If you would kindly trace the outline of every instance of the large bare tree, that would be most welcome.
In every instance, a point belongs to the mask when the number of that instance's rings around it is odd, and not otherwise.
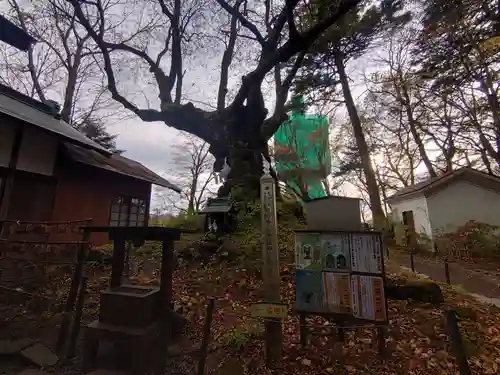
[[[75,13],[68,13],[69,18],[74,14],[100,51],[108,88],[113,98],[145,122],[160,121],[179,130],[193,134],[209,144],[211,153],[216,157],[216,169],[223,165],[224,158],[228,158],[232,168],[226,187],[242,185],[246,197],[255,197],[258,192],[263,153],[268,158],[267,141],[287,117],[285,107],[288,91],[306,50],[326,29],[337,22],[348,12],[359,5],[360,0],[337,0],[327,16],[316,22],[306,21],[308,1],[294,0],[266,0],[262,2],[214,0],[153,0],[137,2],[124,0],[113,1],[99,0],[69,0]],[[192,57],[193,50],[203,43],[208,43],[203,31],[214,29],[217,22],[224,24],[225,19],[229,20],[229,29],[216,35],[226,43],[220,57],[220,79],[217,90],[217,101],[213,110],[204,109],[185,99],[183,82],[187,56]],[[142,106],[125,92],[116,59],[127,58],[136,61],[144,79],[153,81],[160,101],[154,106]],[[266,77],[274,73],[276,102],[272,114],[266,109],[263,93]],[[252,60],[244,66],[234,66],[235,46],[244,43]],[[231,98],[228,98],[230,69],[243,70],[241,81]],[[295,57],[294,62],[283,77],[280,67]]]

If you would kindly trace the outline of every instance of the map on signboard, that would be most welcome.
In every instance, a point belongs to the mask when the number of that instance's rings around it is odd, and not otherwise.
[[[383,281],[382,277],[358,275],[351,275],[351,290],[352,310],[353,316],[362,319],[379,321],[383,321],[387,319]]]
[[[296,258],[296,265],[297,269],[322,269],[321,260],[321,251],[320,238],[319,234],[313,233],[297,233],[295,242],[296,250],[295,254]]]
[[[351,234],[350,238],[351,252],[351,271],[359,272],[382,274],[382,252],[380,238],[369,233],[360,233],[358,234]]]
[[[325,232],[319,233],[304,231],[296,233],[296,307],[298,311],[304,311],[320,313],[327,313],[348,314],[360,319],[372,321],[387,321],[386,301],[384,293],[383,274],[383,259],[381,235],[377,232],[358,232],[354,233],[340,232]]]
[[[323,259],[323,270],[332,270],[349,272],[350,268],[350,262],[349,239],[349,235],[328,235],[324,234],[321,239],[321,244]]]
[[[324,309],[329,312],[340,313],[349,313],[351,310],[351,296],[350,279],[349,275],[345,273],[329,272],[322,272],[323,276],[323,293],[324,301],[323,299]]]
[[[298,310],[309,311],[323,311],[323,294],[322,275],[321,271],[309,270],[296,270],[296,306]]]

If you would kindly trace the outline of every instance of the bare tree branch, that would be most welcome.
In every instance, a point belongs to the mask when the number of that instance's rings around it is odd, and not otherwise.
[[[267,42],[261,34],[255,25],[247,19],[244,15],[239,12],[239,7],[243,1],[238,0],[235,6],[231,7],[225,0],[216,0],[219,5],[225,10],[234,17],[236,17],[238,21],[254,35],[259,43],[263,46],[265,46]]]
[[[31,43],[28,49],[28,67],[32,80],[34,89],[37,95],[41,101],[46,101],[45,95],[39,82],[38,76],[34,62],[33,51],[34,46]],[[24,31],[29,34],[29,30],[27,28],[23,15],[19,6],[16,0],[9,0],[9,4],[15,11],[20,25],[23,30]]]
[[[277,64],[289,61],[295,54],[308,48],[314,41],[318,37],[330,26],[341,19],[342,17],[359,4],[362,0],[345,0],[340,3],[335,12],[324,20],[319,22],[303,33],[294,37],[290,37],[287,42],[277,49],[269,49],[269,53],[264,49],[256,69],[247,75],[243,77],[241,87],[230,106],[241,106],[248,95],[252,85],[257,83],[261,83],[266,74]],[[283,11],[284,19],[286,20],[285,10]]]
[[[230,30],[229,39],[226,48],[223,54],[221,65],[221,71],[217,103],[217,110],[222,111],[225,107],[225,101],[227,93],[227,89],[229,70],[233,57],[237,36],[237,28],[238,18],[236,14],[232,14],[230,24]],[[244,0],[238,0],[235,5],[235,10],[239,15],[239,8]]]

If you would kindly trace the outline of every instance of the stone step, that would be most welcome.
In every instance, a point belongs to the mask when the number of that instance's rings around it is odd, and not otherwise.
[[[26,348],[35,344],[37,341],[29,338],[19,338],[21,339],[9,340],[0,340],[0,354],[5,355],[11,355],[19,353],[22,350]]]
[[[39,343],[31,346],[25,349],[20,352],[21,356],[22,356],[36,365],[42,368],[53,366],[58,363],[59,359],[57,355],[53,353],[50,349],[43,345]]]

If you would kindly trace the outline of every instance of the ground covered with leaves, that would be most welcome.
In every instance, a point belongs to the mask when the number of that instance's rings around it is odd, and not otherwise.
[[[281,368],[274,373],[285,374],[309,373],[314,374],[346,373],[357,374],[456,374],[458,370],[455,364],[443,313],[444,309],[453,308],[458,312],[460,327],[472,372],[476,374],[497,374],[500,370],[500,309],[479,303],[458,290],[442,285],[446,303],[440,307],[403,301],[389,301],[389,322],[387,343],[388,357],[385,361],[381,359],[376,348],[374,328],[354,328],[347,331],[345,344],[338,343],[334,334],[327,334],[330,328],[327,322],[320,318],[309,319],[308,324],[317,335],[313,335],[306,349],[302,350],[299,343],[299,319],[291,314],[283,323],[284,341],[284,356]],[[205,306],[205,296],[216,296],[217,300],[212,329],[214,345],[221,348],[210,354],[208,362],[208,374],[272,373],[264,367],[263,326],[262,321],[251,318],[249,310],[251,303],[258,301],[261,288],[260,278],[253,272],[226,264],[219,265],[193,269],[189,272],[181,271],[176,275],[176,293],[189,319],[194,332],[201,332]],[[293,306],[295,296],[294,271],[286,265],[282,270],[282,293],[283,301]],[[399,279],[409,278],[406,273],[390,275]],[[201,337],[195,335],[190,341],[200,341]]]
[[[444,316],[445,309],[456,309],[459,323],[472,374],[496,374],[500,372],[500,310],[494,306],[486,305],[467,295],[463,289],[440,284],[446,302],[440,306],[406,301],[388,301],[389,321],[387,343],[387,358],[383,360],[378,354],[375,337],[376,329],[372,327],[347,329],[344,345],[339,343],[328,322],[321,318],[310,318],[307,323],[313,333],[305,350],[301,348],[299,341],[299,318],[291,314],[283,321],[284,353],[283,360],[278,369],[270,371],[264,365],[263,321],[250,317],[250,305],[260,300],[262,287],[258,261],[260,252],[260,239],[257,228],[252,220],[247,220],[242,230],[227,239],[226,246],[231,249],[237,249],[246,256],[235,262],[193,264],[176,272],[175,294],[190,322],[191,330],[190,344],[201,342],[200,334],[205,312],[206,297],[216,296],[216,309],[212,326],[212,345],[214,349],[209,355],[207,363],[207,373],[220,375],[247,374],[423,374],[458,374]],[[291,313],[295,301],[295,273],[293,265],[294,228],[302,227],[303,223],[294,219],[285,211],[281,213],[279,235],[281,266],[281,291],[282,301],[288,304]],[[389,278],[402,283],[416,278],[412,274],[392,267]],[[176,361],[182,370],[186,370],[180,363],[189,364],[185,358],[179,357]]]

